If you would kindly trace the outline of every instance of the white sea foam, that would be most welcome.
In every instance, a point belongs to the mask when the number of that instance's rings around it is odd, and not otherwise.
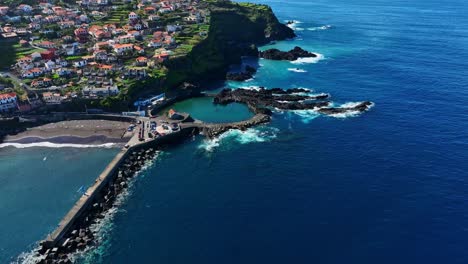
[[[361,104],[362,103],[364,102],[348,102],[346,103],[345,103],[339,106],[341,108],[352,108],[357,106]]]
[[[327,115],[336,118],[343,118],[354,117],[359,115],[363,112],[357,111],[348,111],[344,113],[333,114]],[[364,102],[349,102],[342,104],[338,107],[341,108],[351,108],[355,107],[359,105]],[[370,103],[372,104],[365,110],[367,111],[374,106],[374,103]]]
[[[246,144],[258,142],[266,142],[276,138],[278,133],[279,129],[271,127],[259,127],[257,128],[250,128],[244,131],[233,129],[227,131],[216,138],[212,139],[206,139],[199,145],[199,149],[203,149],[207,152],[212,152],[219,147],[224,143],[231,143]]]
[[[343,118],[354,117],[360,114],[362,112],[356,111],[347,111],[349,112],[341,113],[327,115],[331,117],[343,119]]]
[[[116,146],[118,144],[112,143],[98,144],[92,145],[94,144],[67,144],[69,143],[60,144],[48,142],[38,142],[36,143],[4,143],[0,144],[0,148],[10,147],[21,148],[41,147],[56,148],[111,148]]]
[[[325,30],[331,29],[332,27],[332,25],[326,25],[322,26],[316,27],[311,27],[306,30],[312,31]]]
[[[317,56],[316,57],[312,57],[298,58],[297,60],[293,61],[290,62],[293,64],[308,64],[317,63],[325,58],[324,55],[323,55],[319,53],[313,53]]]
[[[329,99],[331,96],[329,93],[319,93],[313,94],[315,93],[309,93],[308,96],[315,97],[324,96],[328,96]]]
[[[293,20],[292,23],[287,24],[288,27],[294,30],[298,29],[297,28],[297,25],[302,23],[302,22],[297,20]],[[288,20],[284,22],[289,22]]]
[[[363,113],[359,111],[355,111],[351,110],[344,113],[341,113],[325,115],[318,112],[319,108],[313,108],[315,109],[303,110],[296,110],[290,111],[300,117],[302,122],[304,123],[308,123],[320,116],[328,116],[330,117],[344,119],[344,118],[355,117]],[[351,108],[355,107],[364,102],[349,102],[336,106],[336,104],[330,102],[328,106],[328,107]],[[366,111],[373,107],[374,106],[373,102],[367,109]]]
[[[307,71],[303,69],[295,68],[288,68],[288,72],[289,71],[300,73],[306,73]]]
[[[294,110],[291,112],[300,117],[302,122],[307,124],[309,123],[316,118],[320,116],[320,114],[316,111],[314,109],[311,109],[307,110]]]
[[[258,86],[243,86],[238,88],[249,90],[256,90],[256,91],[260,90],[260,87]]]

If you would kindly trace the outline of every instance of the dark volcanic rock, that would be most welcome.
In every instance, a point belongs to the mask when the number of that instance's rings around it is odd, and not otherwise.
[[[371,107],[373,103],[368,101],[365,101],[353,107],[327,107],[318,109],[318,112],[329,115],[332,114],[338,114],[350,112],[363,112],[367,110]]]
[[[244,103],[253,111],[257,114],[272,115],[271,108],[283,110],[305,110],[312,109],[320,113],[328,115],[352,112],[363,112],[369,109],[372,105],[370,101],[363,102],[351,107],[330,107],[330,101],[324,100],[329,98],[329,94],[308,95],[309,90],[299,88],[284,90],[280,88],[266,89],[262,88],[258,90],[235,89],[235,90],[225,89],[215,96],[214,101],[215,104],[228,104],[234,102]]]
[[[302,49],[302,48],[296,46],[295,48],[287,52],[278,50],[279,49],[271,49],[261,52],[259,52],[259,56],[262,58],[272,60],[284,60],[293,61],[299,59],[297,58],[310,57],[317,57],[317,55],[315,54]]]
[[[220,92],[214,99],[214,104],[228,104],[234,102],[244,103],[257,114],[261,113],[264,114],[271,114],[271,110],[267,108],[275,108],[287,110],[312,109],[318,107],[325,107],[329,105],[329,102],[325,101],[312,101],[317,100],[315,96],[301,95],[295,93],[308,92],[308,90],[302,89],[293,89],[285,90],[278,88],[273,89],[264,89],[254,90],[238,89],[234,90],[226,89]],[[304,101],[308,100],[311,102],[305,103]]]
[[[248,73],[253,74],[257,72],[257,69],[249,65],[246,65],[245,67],[245,71]]]
[[[226,78],[227,80],[238,81],[244,81],[252,78],[253,77],[251,73],[247,72],[239,72],[237,73],[228,73],[226,74]]]

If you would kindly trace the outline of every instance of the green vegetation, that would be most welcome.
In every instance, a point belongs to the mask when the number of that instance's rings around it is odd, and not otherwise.
[[[271,40],[291,38],[295,36],[293,31],[283,24],[279,22],[269,6],[246,3],[240,4],[228,1],[214,0],[207,0],[208,6],[211,12],[210,22],[210,26],[194,26],[187,35],[206,30],[208,30],[208,36],[205,40],[198,39],[198,42],[190,43],[190,39],[183,38],[184,35],[179,36],[178,41],[185,44],[177,48],[187,52],[186,56],[177,57],[170,60],[165,64],[169,70],[164,86],[167,89],[178,85],[185,81],[196,82],[201,80],[220,79],[224,75],[227,68],[230,64],[239,63],[242,55],[257,55],[257,50],[256,45],[266,43]],[[199,34],[194,34],[192,39],[201,37]]]
[[[3,69],[9,68],[12,64],[14,64],[16,58],[15,54],[15,50],[13,46],[15,42],[16,41],[6,40],[0,40],[0,54],[2,54],[2,58],[0,60],[0,70]]]
[[[17,40],[0,40],[0,52],[1,56],[0,63],[0,70],[8,68],[15,63],[17,59],[31,54],[35,52],[41,52],[45,49],[38,49],[31,47],[23,47],[19,45]]]

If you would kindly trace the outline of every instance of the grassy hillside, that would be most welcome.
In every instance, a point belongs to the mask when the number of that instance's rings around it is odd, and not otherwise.
[[[191,52],[184,57],[171,60],[166,64],[169,70],[165,84],[166,89],[173,87],[184,81],[197,82],[201,80],[206,80],[219,79],[223,77],[229,65],[240,62],[240,57],[247,55],[255,55],[258,53],[256,46],[274,40],[281,40],[294,37],[294,32],[284,24],[280,23],[269,6],[246,3],[237,3],[228,1],[214,0],[207,1],[211,14],[210,26],[208,38],[193,48]]]

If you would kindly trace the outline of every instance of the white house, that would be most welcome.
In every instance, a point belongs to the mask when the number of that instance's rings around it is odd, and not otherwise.
[[[115,44],[114,47],[114,51],[118,54],[122,54],[124,52],[133,50],[133,44]]]
[[[42,57],[40,53],[39,52],[35,52],[31,54],[30,56],[34,62],[35,59],[36,60],[41,59]]]
[[[66,68],[58,68],[60,69],[56,69],[54,70],[56,74],[57,73],[60,76],[65,76],[71,74],[72,71],[70,69]]]
[[[138,15],[134,12],[131,12],[128,17],[129,17],[130,20],[133,20],[138,19]]]
[[[25,13],[29,13],[32,12],[33,8],[29,5],[25,4],[22,4],[18,6],[17,9],[20,10]]]
[[[86,66],[88,64],[87,60],[81,60],[73,62],[73,65],[76,67],[80,68]]]
[[[44,102],[47,104],[51,105],[54,104],[60,104],[62,101],[62,96],[58,93],[56,93],[46,92],[42,94]]]
[[[88,86],[83,89],[83,94],[87,96],[104,96],[117,95],[119,92],[119,90],[117,86],[115,85],[110,85],[112,86],[100,87]]]
[[[56,63],[50,60],[46,62],[45,61],[44,65],[46,69],[50,71],[56,67]]]
[[[136,24],[135,26],[134,24],[134,29],[140,31],[138,30],[142,30],[142,28],[143,28],[141,24]]]
[[[0,112],[10,112],[17,109],[17,97],[16,93],[7,93],[5,94],[0,94]]]

